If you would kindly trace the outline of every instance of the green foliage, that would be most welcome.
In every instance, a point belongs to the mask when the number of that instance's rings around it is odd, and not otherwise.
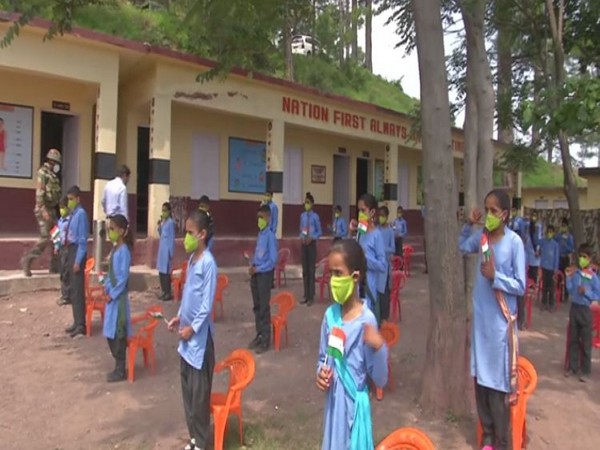
[[[564,184],[564,178],[562,166],[549,163],[544,158],[537,158],[532,168],[523,172],[523,187],[531,188],[540,187],[558,187],[562,188]],[[577,184],[579,187],[583,187],[587,185],[586,180],[579,177],[577,177]]]

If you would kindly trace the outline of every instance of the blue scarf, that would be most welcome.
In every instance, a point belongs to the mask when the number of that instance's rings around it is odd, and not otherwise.
[[[355,414],[351,429],[351,435],[350,450],[371,450],[374,448],[372,432],[372,424],[368,391],[366,387],[359,391],[355,381],[347,366],[345,359],[341,360],[334,358],[338,377],[342,384],[346,392],[354,402],[355,408]],[[336,327],[342,327],[341,310],[341,306],[336,304],[329,307],[326,312],[326,319],[329,329]]]

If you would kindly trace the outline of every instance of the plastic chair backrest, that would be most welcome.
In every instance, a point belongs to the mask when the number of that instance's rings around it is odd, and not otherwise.
[[[537,288],[537,284],[534,279],[530,278],[527,278],[527,281],[526,294],[530,293],[528,292]]]
[[[295,307],[296,301],[294,296],[291,292],[287,291],[278,292],[271,300],[270,303],[272,305],[277,305],[278,309],[278,314],[281,316],[285,316]]]
[[[400,338],[400,330],[397,324],[390,322],[385,322],[381,325],[380,332],[382,336],[386,342],[388,349],[390,349],[397,344]]]
[[[557,284],[562,286],[564,283],[564,276],[562,272],[556,272],[554,276]]]
[[[406,253],[410,254],[414,253],[414,247],[410,245],[404,245],[403,248],[403,252]]]
[[[278,256],[277,265],[282,267],[286,265],[290,257],[291,253],[289,248],[281,248],[278,253]]]
[[[426,434],[420,430],[415,428],[399,428],[386,437],[376,448],[376,450],[435,450],[435,446]]]
[[[89,273],[94,270],[95,264],[95,259],[92,257],[91,257],[86,260],[85,271],[85,273]]]
[[[400,270],[396,270],[392,271],[392,283],[391,290],[394,291],[398,291],[404,288],[406,282],[407,276],[406,278],[406,273]]]
[[[227,395],[227,404],[230,405],[241,395],[242,390],[246,388],[252,381],[254,378],[256,369],[254,357],[248,350],[242,349],[236,349],[229,355],[225,359],[220,365],[228,367],[230,371],[229,383]]]
[[[223,299],[223,295],[224,291],[229,285],[229,279],[227,275],[223,274],[219,274],[217,279],[217,283],[216,292],[215,296],[219,301]]]
[[[392,257],[392,269],[393,271],[397,270],[401,270],[403,263],[402,257],[396,255]]]
[[[531,362],[523,356],[519,356],[518,359],[517,369],[518,373],[518,384],[519,396],[523,395],[526,397],[530,396],[536,388],[538,380],[537,372],[535,368]]]

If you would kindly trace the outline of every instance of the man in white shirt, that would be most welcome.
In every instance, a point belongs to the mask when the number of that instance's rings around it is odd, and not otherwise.
[[[130,176],[130,170],[126,165],[122,165],[117,170],[116,177],[107,183],[103,193],[102,204],[104,212],[107,218],[119,214],[124,215],[128,220],[127,182],[128,183]]]

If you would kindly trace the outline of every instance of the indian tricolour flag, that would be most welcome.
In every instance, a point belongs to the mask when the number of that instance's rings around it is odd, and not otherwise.
[[[593,272],[591,270],[587,269],[583,270],[581,270],[581,277],[582,281],[586,282],[590,282],[591,281],[593,276]]]
[[[50,231],[50,235],[52,242],[60,242],[60,231],[58,227],[58,226],[55,225]]]
[[[482,256],[482,260],[483,262],[487,262],[489,261],[491,257],[491,253],[489,245],[488,237],[486,233],[483,233],[481,237],[480,244]]]
[[[361,234],[361,235],[366,233],[368,229],[368,219],[360,219],[358,223],[358,233]]]
[[[342,329],[338,327],[333,327],[330,333],[328,341],[327,354],[335,359],[342,360],[344,355],[344,348],[346,339],[346,335]]]

